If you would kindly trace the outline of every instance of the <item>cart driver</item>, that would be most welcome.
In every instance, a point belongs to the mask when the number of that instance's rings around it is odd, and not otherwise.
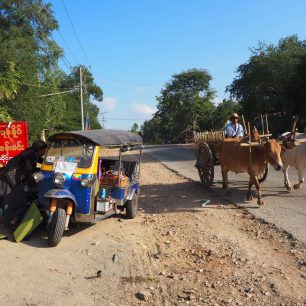
[[[226,138],[239,138],[244,136],[243,128],[241,124],[238,123],[239,117],[237,113],[233,113],[230,117],[230,122],[226,125],[224,129],[224,133]]]

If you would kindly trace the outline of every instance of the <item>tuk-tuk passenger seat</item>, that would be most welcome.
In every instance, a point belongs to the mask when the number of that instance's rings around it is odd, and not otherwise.
[[[122,161],[122,166],[121,171],[125,173],[129,178],[132,178],[134,174],[136,174],[138,171],[138,167],[139,163],[136,161]],[[119,161],[118,160],[104,159],[100,159],[102,160],[100,172],[104,169],[107,171],[113,169],[114,171],[118,170],[119,165]]]
[[[102,171],[102,169],[105,169],[106,171],[111,170],[117,170],[118,168],[118,166],[116,164],[117,160],[105,159],[99,159],[99,163],[101,163],[101,167],[100,171]]]

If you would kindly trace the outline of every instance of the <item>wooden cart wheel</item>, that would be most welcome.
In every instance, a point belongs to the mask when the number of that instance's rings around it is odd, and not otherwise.
[[[260,184],[261,183],[265,181],[269,170],[269,165],[267,162],[266,165],[264,173],[258,176],[258,180]]]
[[[204,188],[208,188],[212,185],[214,178],[214,163],[212,153],[207,143],[203,142],[199,144],[197,157],[197,161],[195,166],[198,170],[199,175]]]

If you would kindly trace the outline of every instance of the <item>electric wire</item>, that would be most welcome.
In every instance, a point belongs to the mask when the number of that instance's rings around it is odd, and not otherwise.
[[[50,87],[43,85],[38,85],[25,82],[22,82],[18,80],[16,82],[21,85],[31,86],[32,87],[43,88],[50,89]],[[10,81],[11,79],[1,76],[0,75],[0,80],[3,80]],[[62,88],[60,89],[68,90],[72,90],[76,88],[77,87],[78,88],[80,86],[76,86],[76,87],[73,88]]]
[[[54,95],[58,95],[67,93],[71,93],[79,90],[79,86],[75,86],[74,88],[60,88],[65,90],[64,91],[52,93],[47,94],[38,96],[39,97],[45,97]],[[21,82],[17,80],[17,83],[21,85],[24,85],[39,88],[46,88],[51,89],[47,86],[41,85],[37,85],[24,82]],[[0,76],[0,80],[10,80],[10,79]]]
[[[69,62],[65,56],[62,57],[58,59],[61,60],[66,67],[71,71],[72,67]]]
[[[111,120],[126,121],[140,121],[151,120],[148,118],[144,119],[138,118],[139,119],[125,118],[116,118],[104,117],[105,120]]]
[[[60,31],[57,29],[57,31],[62,40],[67,48],[74,59],[77,65],[79,63],[78,59],[77,59],[67,43]]]
[[[62,58],[61,56],[60,58],[63,62],[66,67],[71,71],[71,68],[72,66],[70,62],[67,58],[63,52]],[[33,19],[37,18],[42,25],[43,23],[43,22],[39,15],[33,15],[31,10],[29,11],[32,16]],[[27,4],[22,0],[21,2],[24,8],[27,8]],[[54,38],[51,31],[50,35],[53,41],[57,44],[55,39]],[[39,23],[37,23],[38,28],[42,31],[43,29],[41,27]],[[29,4],[29,6],[30,8],[32,4],[31,3],[27,3]],[[28,16],[25,14],[26,17],[30,17]],[[64,38],[62,38],[64,42]],[[57,30],[59,31],[58,28]]]
[[[131,83],[123,81],[119,81],[106,79],[102,79],[100,80],[107,83],[111,83],[120,85],[124,85],[132,87],[137,87],[154,88],[160,88],[160,86],[156,85],[139,84],[137,83]]]
[[[64,62],[65,60],[66,62],[65,61],[67,68],[71,71],[72,70],[72,66],[70,62],[66,56],[65,57],[64,51],[62,57],[59,58]],[[51,36],[54,41],[55,41],[52,36]]]
[[[41,98],[44,97],[48,97],[52,96],[65,94],[70,93],[72,93],[76,91],[76,89],[72,89],[72,90],[63,91],[59,92],[51,93],[43,95],[38,96],[36,96]]]
[[[64,1],[65,0],[61,0],[65,10],[70,23],[76,38],[79,45],[86,60],[89,66],[91,66],[87,56],[83,47],[79,39],[74,26],[71,19],[65,4]]]
[[[63,54],[62,55],[59,59],[60,59],[64,62],[66,67],[71,71],[72,70],[72,66],[70,62],[67,57],[66,57],[63,49],[61,48],[63,50]],[[51,35],[50,35],[53,41],[57,44],[57,43],[52,34],[51,32]]]
[[[75,86],[74,88],[60,88],[64,90],[64,91],[50,93],[38,96],[37,97],[37,98],[41,98],[50,97],[58,95],[69,94],[75,92],[79,90],[79,86]],[[50,89],[50,87],[46,86],[40,84],[40,85],[31,84],[26,82],[22,82],[18,80],[15,81],[19,84],[38,88],[43,88]],[[72,66],[67,58],[63,52],[63,56],[59,58],[70,71],[72,71]],[[68,50],[69,50],[73,57],[76,61],[78,64],[78,60],[75,57],[65,40],[64,38],[58,30],[59,34],[66,46]],[[35,16],[31,13],[32,17],[38,19],[43,25],[43,23],[39,16]],[[0,75],[0,80],[11,80],[9,79],[4,77]],[[26,8],[26,3],[23,1],[21,2],[24,8]],[[52,32],[50,35],[53,41],[56,43],[56,42],[52,34]],[[38,22],[37,24],[38,28],[40,28],[40,24]],[[69,13],[66,10],[67,14]],[[26,15],[26,17],[30,17],[28,16]]]

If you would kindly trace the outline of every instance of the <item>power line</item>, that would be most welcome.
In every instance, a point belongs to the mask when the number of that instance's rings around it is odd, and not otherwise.
[[[48,86],[42,85],[38,85],[25,82],[22,82],[18,80],[16,80],[17,83],[21,85],[25,85],[33,87],[42,88],[50,89],[50,87]],[[5,80],[10,81],[11,79],[4,77],[0,76],[0,80]],[[62,89],[71,90],[76,88],[60,88]]]
[[[72,89],[70,90],[59,92],[51,93],[43,95],[37,96],[40,97],[47,97],[51,96],[60,95],[68,93],[72,93],[76,91],[76,89]]]
[[[37,96],[40,97],[47,97],[51,96],[64,94],[68,93],[72,93],[79,89],[80,87],[78,86],[73,87],[75,88],[60,88],[63,89],[67,89],[67,90],[59,92],[51,93],[43,95]],[[25,85],[40,88],[46,88],[50,89],[50,87],[42,85],[37,85],[24,82],[19,82],[21,81],[17,80],[17,83],[21,85]],[[59,57],[70,71],[72,66],[69,61],[63,53],[63,57]],[[78,62],[71,50],[66,42],[64,38],[61,34],[58,29],[57,29],[60,36],[70,52],[76,61],[78,64]],[[31,10],[29,11],[33,19],[37,18],[41,24],[44,24],[39,15],[34,16]],[[72,23],[67,10],[64,4],[63,0],[62,1],[69,19],[71,24],[73,24]],[[21,0],[21,2],[24,8],[27,8],[25,1]],[[51,32],[50,35],[53,41],[56,42]],[[42,31],[42,29],[39,23],[37,23],[38,28]],[[5,80],[10,80],[8,79],[0,76],[0,79]],[[26,14],[24,15],[28,18],[30,17]],[[30,8],[32,5],[30,2],[29,4]],[[76,33],[74,29],[75,35]]]
[[[57,31],[62,40],[69,51],[74,59],[77,65],[79,63],[78,59],[77,59],[67,43],[60,31],[57,29]]]
[[[141,119],[137,118],[139,119],[125,118],[111,118],[103,117],[107,120],[118,120],[133,121],[140,121],[151,120],[147,118],[145,119]]]
[[[63,57],[59,58],[68,69],[71,70],[71,65],[66,57],[63,55]]]
[[[67,67],[70,71],[72,66],[71,64],[65,55],[64,52],[63,53],[62,57],[60,57],[65,64],[66,68]],[[57,44],[56,41],[53,36],[52,33],[50,35],[53,41]],[[65,39],[62,37],[61,35],[62,39]]]
[[[61,0],[65,10],[68,18],[70,22],[71,26],[73,30],[79,45],[86,60],[89,66],[91,66],[87,57],[84,49],[79,39],[73,24],[67,9],[65,5],[64,0]]]
[[[70,71],[72,66],[69,61],[65,56],[63,53],[63,56],[60,58],[63,62],[66,67],[67,67]],[[43,23],[43,22],[39,15],[34,15],[30,9],[30,13],[33,19],[37,18],[42,25]],[[27,8],[27,4],[22,0],[22,4],[24,8]],[[37,25],[39,29],[39,30],[43,31],[43,30],[38,22]],[[51,32],[50,35],[53,41],[56,42]],[[64,39],[60,33],[59,33],[63,40],[65,43]],[[29,3],[29,7],[33,6],[31,5],[33,4]],[[26,17],[30,17],[26,14],[25,15]],[[67,47],[69,48],[68,45]]]
[[[65,59],[66,63],[67,61],[68,67],[67,67],[70,71],[72,67],[72,65],[71,64],[65,55],[63,54],[62,60],[63,59]]]
[[[101,79],[101,81],[106,82],[117,84],[130,86],[135,87],[135,86],[139,87],[142,86],[140,87],[155,88],[159,88],[162,86],[152,85],[145,84],[131,83],[123,81],[110,80],[106,79]]]
[[[43,88],[50,89],[50,87],[42,85],[38,85],[22,82],[18,81],[19,84],[24,85],[30,86],[32,87]],[[76,88],[60,88],[63,89],[68,90],[72,90]]]
[[[104,114],[108,112],[100,112],[98,113],[102,115],[102,128],[105,128],[106,122],[106,118],[105,120]]]

